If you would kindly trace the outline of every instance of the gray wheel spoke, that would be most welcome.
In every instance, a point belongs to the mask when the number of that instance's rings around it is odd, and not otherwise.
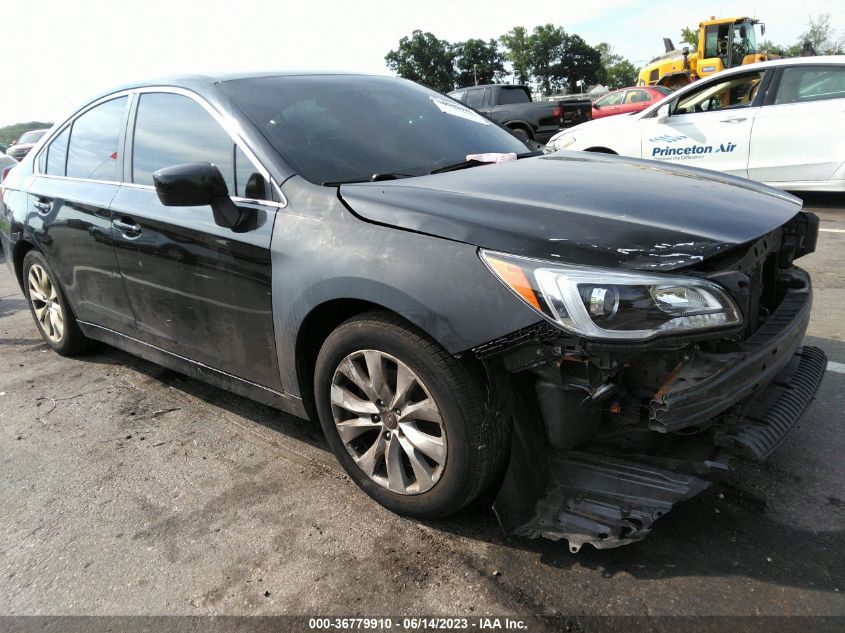
[[[391,401],[391,408],[395,408],[403,406],[407,401],[408,394],[413,386],[416,384],[416,377],[408,368],[403,365],[399,365],[397,369],[397,382],[395,394]]]
[[[368,476],[373,477],[376,466],[380,458],[384,455],[386,442],[384,438],[383,434],[379,434],[377,438],[369,449],[363,453],[360,457],[354,458],[359,466]]]
[[[409,442],[417,449],[439,464],[443,464],[446,456],[446,448],[444,438],[430,435],[422,431],[412,422],[402,422],[399,426]]]
[[[376,404],[362,399],[338,385],[332,385],[331,392],[331,398],[332,404],[357,415],[369,414],[371,415],[378,414],[379,410]]]
[[[53,342],[60,342],[63,336],[64,328],[63,314],[57,288],[52,283],[48,274],[42,266],[35,264],[30,267],[27,277],[29,296],[34,313],[44,335]]]
[[[407,406],[402,411],[400,421],[420,420],[424,420],[438,423],[442,422],[438,408],[430,398]]]
[[[334,420],[339,437],[355,462],[370,479],[379,485],[401,494],[421,494],[432,488],[441,478],[447,456],[446,436],[439,408],[425,386],[411,368],[393,356],[377,350],[364,349],[350,354],[340,361],[333,376],[330,395]],[[439,425],[439,433],[428,424],[420,425],[417,421]],[[423,393],[425,397],[417,403],[410,400]]]
[[[370,379],[370,383],[376,395],[376,400],[380,400],[385,403],[390,403],[393,399],[393,392],[387,382],[384,363],[385,359],[381,353],[374,351],[364,351],[363,356],[366,364]]]
[[[370,381],[362,375],[355,363],[348,357],[339,366],[338,370],[363,391],[372,403],[379,399],[379,395],[373,387]]]
[[[389,489],[396,492],[405,493],[409,486],[409,482],[403,466],[401,457],[403,450],[400,443],[394,434],[391,439],[387,442],[385,458],[387,469]]]
[[[415,476],[419,489],[424,490],[430,488],[435,483],[434,478],[434,471],[419,455],[407,437],[400,437],[399,440],[408,458]]]
[[[382,424],[378,422],[373,422],[371,418],[367,417],[361,417],[337,423],[337,429],[340,436],[344,443],[347,444],[366,432],[375,429],[382,429]]]
[[[46,298],[40,290],[36,288],[30,280],[29,288],[29,292],[31,300],[41,302],[45,302]]]
[[[54,310],[50,312],[50,318],[51,324],[53,328],[54,334],[59,338],[61,338],[63,331],[63,321],[60,313]]]

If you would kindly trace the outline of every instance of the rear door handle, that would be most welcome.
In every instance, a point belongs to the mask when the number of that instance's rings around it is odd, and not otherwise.
[[[32,204],[40,214],[49,214],[52,209],[52,203],[46,200],[38,200]]]
[[[112,223],[114,227],[127,236],[136,236],[141,233],[141,226],[134,223],[126,222],[120,219],[114,219]]]
[[[748,119],[745,117],[733,117],[735,118],[730,118],[721,120],[720,122],[725,123],[738,123],[746,121]]]

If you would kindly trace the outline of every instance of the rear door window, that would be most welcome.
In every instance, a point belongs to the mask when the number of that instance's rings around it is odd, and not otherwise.
[[[51,142],[46,151],[46,160],[45,173],[49,175],[60,176],[65,176],[65,172],[67,156],[68,142],[71,128],[69,126]]]
[[[118,154],[121,133],[123,128],[125,110],[128,98],[120,97],[101,104],[86,112],[74,121],[71,129],[67,156],[66,173],[67,177],[108,181],[120,181]]]
[[[626,92],[625,100],[625,104],[634,104],[638,103],[647,102],[650,100],[650,96],[648,92],[644,90],[630,90]]]
[[[774,103],[779,104],[818,101],[845,98],[845,66],[832,67],[806,66],[804,67],[793,67],[783,69]]]
[[[501,86],[499,94],[499,105],[511,104],[528,103],[531,101],[529,93],[522,87],[507,87]]]

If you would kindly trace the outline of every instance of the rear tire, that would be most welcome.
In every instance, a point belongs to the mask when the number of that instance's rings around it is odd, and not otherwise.
[[[523,142],[528,141],[533,139],[526,130],[522,128],[511,128],[511,134]]]
[[[371,497],[395,513],[418,518],[439,518],[455,512],[474,500],[489,485],[505,460],[509,435],[496,427],[488,411],[488,385],[475,368],[453,357],[421,331],[388,311],[371,311],[346,321],[328,336],[319,353],[315,369],[315,397],[321,425],[334,454],[351,478]]]
[[[34,249],[25,254],[23,262],[23,281],[24,293],[29,304],[32,316],[44,340],[51,349],[61,355],[70,356],[80,353],[90,346],[91,341],[81,331],[55,274],[42,254]]]

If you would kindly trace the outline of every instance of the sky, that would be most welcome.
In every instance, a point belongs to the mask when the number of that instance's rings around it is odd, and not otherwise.
[[[551,22],[579,35],[592,45],[605,40],[638,66],[663,51],[662,37],[670,37],[678,44],[683,26],[694,26],[713,15],[720,17],[751,15],[766,21],[766,37],[778,43],[792,44],[804,30],[809,16],[829,12],[835,29],[845,32],[845,3],[841,0],[780,0],[703,3],[668,0],[596,0],[568,2],[557,0],[428,0],[424,2],[369,0],[96,0],[5,0],[0,14],[0,30],[3,34],[0,74],[0,126],[29,120],[58,121],[101,91],[136,80],[188,73],[289,69],[345,70],[389,75],[383,56],[416,28],[453,42],[474,38],[494,39],[519,24],[530,30],[536,25]]]

